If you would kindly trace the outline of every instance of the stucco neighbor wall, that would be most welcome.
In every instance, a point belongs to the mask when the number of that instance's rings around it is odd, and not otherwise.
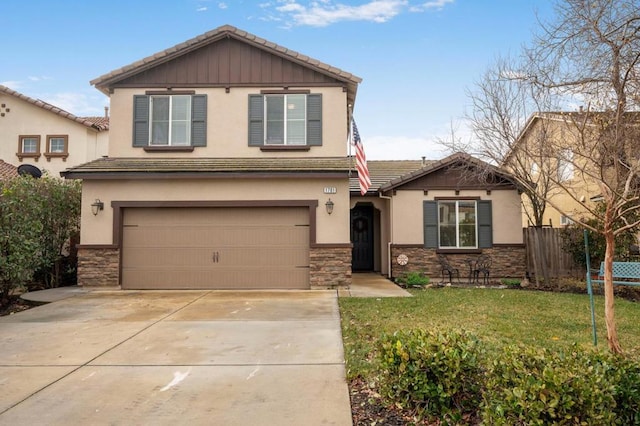
[[[81,124],[46,110],[16,97],[0,93],[0,103],[10,110],[0,119],[0,157],[6,162],[16,166],[23,164],[32,164],[55,177],[60,177],[60,172],[70,167],[78,165],[100,157],[107,154],[108,136],[108,131],[98,132]],[[19,137],[27,135],[35,135],[40,136],[40,157],[36,158],[27,157],[20,160],[16,154],[19,147]],[[66,159],[54,157],[48,160],[44,154],[47,150],[47,136],[68,135],[68,155]]]
[[[396,278],[407,272],[421,272],[429,276],[433,282],[442,282],[442,270],[438,261],[438,254],[436,250],[417,246],[409,246],[394,245],[391,250],[393,260],[401,254],[407,255],[409,262],[406,266],[401,266],[392,261],[392,276]],[[510,245],[496,246],[490,249],[483,249],[481,253],[491,256],[492,262],[490,273],[490,280],[495,281],[501,278],[524,278],[526,270],[525,245]],[[446,258],[451,265],[459,270],[461,283],[468,283],[469,267],[466,260],[477,258],[480,254],[446,253]],[[458,282],[455,278],[453,282]]]
[[[262,152],[259,147],[248,147],[248,95],[253,94],[260,94],[260,90],[269,88],[241,88],[233,87],[227,94],[224,88],[198,88],[195,94],[207,94],[207,147],[197,148],[191,153],[152,153],[153,158],[172,157],[215,157],[220,158],[239,157],[343,157],[348,155],[347,134],[347,106],[346,93],[339,87],[330,87],[326,88],[314,87],[306,88],[313,93],[321,93],[323,98],[322,121],[323,146],[319,147],[312,147],[309,151],[277,152]],[[132,148],[133,120],[133,103],[134,95],[145,94],[145,88],[138,89],[117,89],[111,96],[110,138],[109,157],[130,157],[149,156],[140,148]],[[179,86],[172,89],[178,91]]]

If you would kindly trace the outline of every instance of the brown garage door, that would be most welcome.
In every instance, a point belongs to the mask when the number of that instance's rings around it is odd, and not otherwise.
[[[125,209],[123,223],[122,287],[128,289],[272,289],[309,288],[309,208],[261,208],[137,208]]]

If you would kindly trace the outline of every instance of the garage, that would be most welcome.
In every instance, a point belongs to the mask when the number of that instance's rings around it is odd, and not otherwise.
[[[123,289],[309,289],[309,207],[167,207],[163,208],[127,208],[123,209],[122,234],[121,285]]]

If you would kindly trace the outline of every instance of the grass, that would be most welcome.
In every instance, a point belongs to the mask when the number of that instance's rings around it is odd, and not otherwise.
[[[523,343],[550,348],[567,348],[575,343],[586,348],[592,348],[592,335],[588,295],[505,289],[482,289],[440,288],[438,289],[412,290],[413,298],[339,298],[348,378],[362,377],[367,378],[376,375],[377,365],[376,342],[382,334],[410,328],[463,328],[475,334],[486,343],[495,347],[511,343]],[[615,307],[619,338],[624,350],[628,352],[640,352],[640,304],[617,298]],[[598,334],[598,350],[607,351],[604,317],[604,297],[596,296],[596,318]]]

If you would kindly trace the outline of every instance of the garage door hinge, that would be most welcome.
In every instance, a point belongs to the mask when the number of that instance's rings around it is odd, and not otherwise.
[[[212,262],[215,263],[219,263],[219,257],[220,259],[219,252],[215,251],[214,251],[212,255]]]
[[[311,267],[307,265],[308,266],[296,266],[296,268],[301,268],[308,269]]]

